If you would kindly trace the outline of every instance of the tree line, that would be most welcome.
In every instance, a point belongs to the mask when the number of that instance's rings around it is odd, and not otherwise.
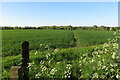
[[[82,26],[78,27],[74,27],[70,25],[68,26],[43,26],[35,27],[27,26],[23,27],[15,26],[16,27],[6,26],[0,28],[0,29],[4,30],[9,29],[52,29],[65,30],[108,30],[109,32],[109,30],[113,31],[120,30],[120,27],[112,27],[100,26],[94,25],[90,27],[86,26],[80,27]]]

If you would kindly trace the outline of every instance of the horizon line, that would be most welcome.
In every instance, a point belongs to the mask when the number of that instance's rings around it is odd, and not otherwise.
[[[41,27],[48,26],[49,27],[54,26],[58,27],[62,26],[66,26],[79,27],[93,27],[94,25],[40,25],[36,26],[32,25],[23,25],[25,26],[19,25],[15,25],[13,26],[9,25],[1,26],[0,24],[0,27]],[[117,26],[113,26],[101,25],[96,25],[98,27],[102,26],[109,27],[119,27]]]

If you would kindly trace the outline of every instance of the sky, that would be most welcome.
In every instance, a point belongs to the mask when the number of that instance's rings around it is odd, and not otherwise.
[[[119,0],[1,0],[1,2],[119,2]]]
[[[59,26],[64,25],[81,26],[89,26],[96,25],[100,26],[103,25],[113,27],[118,26],[118,3],[116,2],[2,2],[2,12],[1,10],[2,16],[2,23],[0,23],[0,26],[37,26],[50,26],[55,25]]]

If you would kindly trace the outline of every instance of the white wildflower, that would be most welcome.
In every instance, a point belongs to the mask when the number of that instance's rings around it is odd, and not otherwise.
[[[42,60],[41,59],[40,64],[44,64],[46,62]]]
[[[112,57],[114,59],[116,54],[114,51]]]
[[[103,66],[102,69],[105,69],[106,67],[107,66]]]
[[[42,45],[44,44],[40,44],[40,47],[44,46]]]
[[[54,73],[57,72],[57,69],[53,68],[52,70],[51,68],[50,74],[52,75],[56,74]]]
[[[58,52],[59,51],[58,48],[54,50],[54,52]]]
[[[35,77],[36,78],[40,78],[41,74],[40,72],[36,74]]]
[[[35,55],[37,55],[38,51],[37,52],[36,50]]]
[[[120,78],[119,73],[118,75],[117,73],[116,78]]]
[[[28,63],[28,67],[30,68],[30,67],[34,66],[34,62],[30,63]]]
[[[60,62],[57,62],[58,65]]]
[[[109,70],[112,72],[115,70],[113,68]]]
[[[114,32],[114,36],[115,35],[118,33]]]
[[[98,73],[94,73],[92,78],[98,78]]]
[[[71,73],[71,69],[72,65],[71,64],[67,64],[66,67],[66,71],[64,72],[65,76],[65,78],[70,78]]]
[[[51,55],[50,53],[47,54],[46,54],[45,58],[46,57],[47,60]]]
[[[94,62],[96,60],[92,59],[91,62]]]

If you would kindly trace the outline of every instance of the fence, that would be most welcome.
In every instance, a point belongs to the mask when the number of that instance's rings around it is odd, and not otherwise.
[[[10,80],[29,80],[28,74],[29,72],[28,64],[29,60],[29,42],[26,41],[22,43],[22,65],[20,66],[12,66],[10,70]]]

